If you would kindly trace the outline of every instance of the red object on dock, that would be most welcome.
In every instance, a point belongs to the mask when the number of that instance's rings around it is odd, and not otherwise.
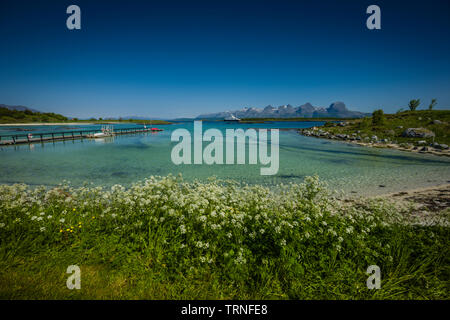
[[[164,131],[162,129],[156,128],[151,128],[151,131]]]

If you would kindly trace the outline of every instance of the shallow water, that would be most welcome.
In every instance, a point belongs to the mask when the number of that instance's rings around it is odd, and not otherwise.
[[[157,125],[165,131],[156,133],[121,135],[110,138],[93,140],[89,139],[40,144],[9,146],[0,147],[0,183],[25,183],[35,185],[56,185],[67,179],[74,185],[81,185],[85,182],[91,182],[96,185],[130,184],[152,175],[182,174],[186,180],[200,179],[204,180],[213,175],[223,179],[233,179],[246,182],[271,185],[280,183],[301,182],[305,176],[317,174],[334,189],[342,190],[347,193],[364,195],[385,193],[446,183],[450,178],[450,160],[443,157],[409,153],[395,150],[368,148],[340,142],[301,136],[294,130],[280,131],[280,160],[278,173],[273,176],[260,176],[261,164],[253,165],[174,165],[171,160],[171,150],[176,143],[170,141],[172,130],[179,128],[187,128],[192,134],[193,122],[187,122],[170,125]],[[216,128],[224,132],[228,128],[303,128],[321,124],[318,122],[276,122],[260,124],[229,124],[221,122],[203,122],[203,132],[209,128]],[[21,128],[30,129],[32,134],[77,127],[85,130],[94,126],[83,126],[30,126]],[[17,127],[0,127],[0,134],[10,134],[17,131]],[[115,125],[116,128],[137,126],[133,124]]]

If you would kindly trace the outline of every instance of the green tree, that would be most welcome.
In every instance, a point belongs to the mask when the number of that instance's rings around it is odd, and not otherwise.
[[[410,101],[408,107],[409,107],[411,111],[415,111],[420,104],[420,99],[414,99]]]
[[[433,108],[437,103],[437,99],[433,98],[431,101],[431,102],[428,109],[430,110],[434,109]]]
[[[384,113],[382,109],[381,109],[374,111],[372,115],[372,124],[375,125],[383,125],[385,122],[385,117]]]

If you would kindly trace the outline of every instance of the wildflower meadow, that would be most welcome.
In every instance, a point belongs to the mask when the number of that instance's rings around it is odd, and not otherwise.
[[[269,187],[212,179],[205,182],[185,182],[181,176],[151,177],[128,188],[118,185],[108,188],[92,186],[72,188],[68,182],[55,187],[32,187],[20,184],[0,186],[0,298],[5,299],[449,299],[449,215],[447,211],[432,223],[425,224],[410,217],[408,210],[386,200],[374,199],[338,200],[317,177],[308,177],[303,184],[291,184]],[[78,265],[81,271],[81,290],[69,290],[66,285],[68,265]],[[369,290],[367,286],[367,268],[372,265],[380,266],[382,288]]]

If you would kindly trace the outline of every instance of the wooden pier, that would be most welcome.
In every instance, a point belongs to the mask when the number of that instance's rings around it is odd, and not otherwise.
[[[0,135],[0,146],[11,145],[35,143],[62,141],[80,139],[84,139],[101,138],[125,134],[139,133],[154,132],[163,131],[162,129],[148,128],[116,128],[112,134],[101,136],[94,136],[94,134],[103,132],[101,129],[90,130],[86,130],[64,131],[43,133],[31,134]]]

